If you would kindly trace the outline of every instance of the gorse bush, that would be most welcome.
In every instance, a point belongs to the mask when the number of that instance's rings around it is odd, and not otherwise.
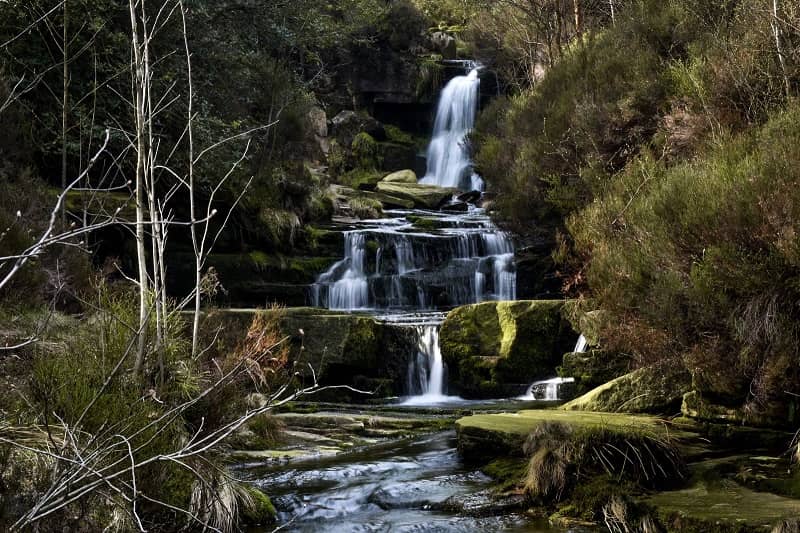
[[[681,356],[696,375],[710,377],[720,372],[731,377],[718,393],[733,398],[747,396],[755,412],[772,400],[786,399],[785,392],[800,393],[797,365],[800,316],[795,304],[800,298],[800,249],[796,235],[800,232],[800,196],[796,185],[800,176],[800,156],[796,148],[800,140],[800,106],[793,104],[754,133],[727,138],[700,160],[669,167],[649,156],[642,156],[611,181],[608,191],[582,212],[572,217],[569,226],[577,246],[591,255],[587,278],[600,305],[611,312],[605,325],[606,341],[645,360],[648,356]],[[710,381],[726,382],[720,376]]]

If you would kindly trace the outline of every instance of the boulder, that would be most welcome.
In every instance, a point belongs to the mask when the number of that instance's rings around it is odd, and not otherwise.
[[[377,184],[376,192],[385,194],[410,200],[414,202],[415,207],[426,209],[436,209],[452,198],[455,189],[443,188],[435,186],[407,183],[387,182],[383,181]]]
[[[594,388],[610,381],[627,373],[630,360],[626,355],[610,353],[602,350],[590,350],[586,352],[568,352],[563,357],[563,362],[558,372],[561,377],[571,377],[575,379],[575,386],[577,394],[583,394]]]
[[[388,183],[396,183],[417,184],[417,178],[416,174],[413,170],[407,169],[394,172],[384,177],[381,181]]]
[[[307,112],[307,119],[311,136],[311,144],[315,147],[317,156],[321,156],[321,160],[330,153],[331,146],[328,137],[328,123],[325,111],[319,107],[314,106]]]
[[[272,303],[277,303],[289,306],[306,306],[308,285],[315,281],[317,276],[341,258],[342,243],[341,236],[330,233],[320,236],[325,245],[319,252],[332,254],[318,257],[288,256],[276,253],[269,254],[259,251],[247,253],[216,253],[209,256],[206,262],[207,267],[214,269],[223,288],[218,297],[218,303],[222,305],[245,306],[262,306]],[[176,294],[184,294],[189,292],[193,278],[194,255],[190,252],[173,251],[167,254],[168,284]]]
[[[396,142],[379,142],[378,149],[381,157],[380,166],[382,170],[390,172],[416,166],[417,150],[415,146]]]
[[[312,133],[318,137],[323,138],[328,136],[328,130],[327,117],[325,111],[319,107],[315,106],[309,109],[307,116]]]
[[[372,117],[366,114],[358,113],[352,110],[343,110],[331,120],[331,133],[337,140],[341,146],[351,146],[356,136],[360,133],[365,133],[369,135],[377,141],[384,141],[386,138],[386,133],[381,123]]]
[[[468,212],[469,208],[468,204],[464,202],[451,202],[441,207],[441,211],[452,212]]]
[[[792,398],[781,402],[773,401],[754,406],[720,404],[699,391],[693,390],[684,395],[681,407],[681,411],[684,416],[703,422],[714,424],[731,424],[739,426],[744,425],[761,428],[772,428],[796,431],[800,410],[796,399]]]
[[[554,376],[562,355],[574,341],[576,334],[562,316],[563,301],[542,301],[488,302],[456,308],[447,315],[440,332],[440,345],[444,359],[448,366],[450,380],[455,388],[460,389],[462,395],[469,397],[506,396],[524,391],[525,387],[534,381]]]
[[[684,395],[691,387],[691,377],[682,365],[673,361],[663,363],[639,369],[608,382],[569,402],[560,408],[566,410],[606,412],[655,413],[672,414],[679,409]]]
[[[457,200],[461,202],[470,203],[475,203],[480,200],[482,193],[478,191],[470,191],[461,194],[457,196]]]

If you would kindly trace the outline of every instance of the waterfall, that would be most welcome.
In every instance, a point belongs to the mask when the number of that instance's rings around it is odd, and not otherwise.
[[[327,305],[330,309],[343,310],[354,310],[367,308],[369,301],[369,288],[365,273],[365,256],[366,252],[364,234],[352,231],[344,233],[345,241],[345,256],[343,260],[336,263],[326,272],[321,275],[313,288],[313,296],[315,305],[319,305],[322,299],[321,288],[327,287]]]
[[[422,405],[460,400],[460,398],[446,396],[446,371],[441,354],[439,342],[439,324],[426,324],[415,327],[418,336],[417,353],[409,362],[407,378],[407,389],[411,397],[404,403],[408,405]]]
[[[516,274],[513,243],[509,235],[496,229],[482,210],[474,209],[466,214],[426,213],[426,217],[452,225],[427,232],[420,232],[402,216],[392,219],[363,222],[360,229],[352,229],[344,233],[344,258],[319,276],[311,289],[311,304],[337,310],[416,310],[463,305],[491,300],[514,300],[516,296]]]
[[[467,144],[467,136],[474,126],[477,109],[479,88],[478,68],[474,68],[468,75],[455,77],[446,85],[439,100],[432,139],[427,152],[427,173],[420,182],[426,184],[458,188],[464,190],[483,190],[483,181],[472,172],[472,165]]]
[[[438,325],[425,325],[415,327],[418,335],[417,356],[410,362],[408,372],[408,390],[412,393],[430,397],[442,397],[445,390],[443,361],[439,347],[439,336]]]
[[[574,378],[554,378],[546,380],[538,381],[530,385],[525,395],[518,398],[524,400],[555,401],[559,401],[559,389],[562,384],[575,382]]]
[[[576,353],[585,353],[588,348],[588,341],[584,335],[580,334],[573,351]]]

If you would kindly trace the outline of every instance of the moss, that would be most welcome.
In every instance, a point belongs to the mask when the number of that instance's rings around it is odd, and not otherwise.
[[[481,469],[482,472],[492,478],[495,482],[494,489],[499,492],[507,492],[518,488],[522,483],[527,471],[527,461],[521,458],[505,457],[493,460]]]
[[[351,148],[357,167],[363,169],[373,169],[380,167],[379,154],[379,149],[378,144],[374,138],[369,134],[365,132],[361,132],[355,136],[351,144]]]
[[[574,340],[575,334],[561,315],[563,301],[518,301],[514,302],[490,302],[460,307],[449,313],[440,331],[440,343],[443,356],[451,369],[453,379],[462,386],[463,393],[470,396],[501,394],[510,385],[528,384],[534,380],[553,376],[564,352]]]
[[[465,457],[472,460],[489,457],[504,456],[521,456],[523,443],[530,432],[541,424],[557,422],[576,427],[598,427],[621,431],[649,431],[657,435],[671,435],[682,438],[689,436],[676,428],[667,429],[658,417],[611,413],[571,412],[555,410],[525,410],[515,413],[481,414],[464,417],[456,421],[459,449]]]
[[[772,494],[753,491],[731,481],[727,481],[719,485],[701,481],[686,489],[658,493],[646,499],[646,503],[656,508],[659,520],[672,531],[698,532],[750,532],[763,531],[782,519],[795,518],[800,514],[800,501]]]
[[[640,369],[615,379],[596,388],[562,406],[566,410],[622,412],[675,413],[685,393],[691,387],[691,377],[680,362],[668,362]]]
[[[385,124],[384,127],[388,140],[395,143],[401,144],[414,145],[415,143],[414,137],[409,133],[402,130],[397,126]]]
[[[277,516],[277,512],[270,499],[267,495],[260,490],[254,487],[248,487],[247,490],[249,495],[253,502],[253,505],[244,509],[242,517],[243,521],[246,525],[263,525],[275,523]]]
[[[384,176],[383,172],[370,168],[356,168],[342,175],[339,181],[340,183],[357,190],[373,190]]]

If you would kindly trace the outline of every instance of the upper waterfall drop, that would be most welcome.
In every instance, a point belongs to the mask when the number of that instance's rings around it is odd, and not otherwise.
[[[483,190],[484,186],[482,179],[472,172],[472,165],[467,144],[467,136],[474,126],[478,104],[480,80],[478,74],[480,66],[471,70],[468,75],[455,77],[446,85],[439,100],[432,139],[427,152],[427,171],[420,183],[445,187],[452,187],[464,190]]]

